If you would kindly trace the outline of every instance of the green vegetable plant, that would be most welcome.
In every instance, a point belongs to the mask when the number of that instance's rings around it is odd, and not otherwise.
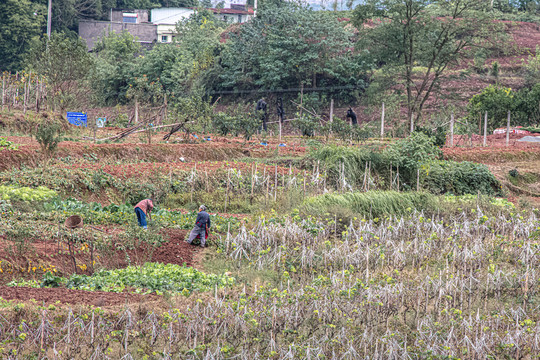
[[[0,185],[0,200],[16,200],[28,202],[49,200],[57,196],[56,192],[47,188],[43,186],[40,186],[36,188],[24,187],[20,187],[5,185]]]
[[[5,150],[18,150],[19,146],[18,144],[14,144],[12,141],[8,141],[5,137],[0,137],[0,151]]]

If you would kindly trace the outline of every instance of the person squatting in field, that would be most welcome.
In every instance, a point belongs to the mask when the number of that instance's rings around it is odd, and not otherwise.
[[[137,204],[134,209],[136,214],[139,226],[144,227],[142,228],[147,229],[147,224],[146,217],[147,215],[151,221],[151,212],[154,206],[152,200],[150,199],[145,199],[137,203]]]
[[[206,239],[208,235],[208,230],[211,226],[210,217],[206,211],[206,207],[202,204],[199,208],[199,212],[196,219],[196,223],[188,238],[187,242],[190,244],[199,236],[201,243],[201,247],[206,247]]]

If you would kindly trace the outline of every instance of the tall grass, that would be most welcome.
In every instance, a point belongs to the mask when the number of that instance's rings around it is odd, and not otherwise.
[[[327,194],[320,196],[307,198],[301,206],[302,213],[319,216],[327,213],[336,214],[347,216],[351,215],[369,217],[379,217],[385,215],[401,215],[413,210],[422,211],[436,210],[437,206],[437,198],[432,194],[421,192],[372,191],[368,192],[354,192],[342,194]]]
[[[340,177],[344,175],[349,183],[357,185],[361,183],[365,172],[366,163],[370,162],[378,166],[381,155],[378,151],[373,151],[367,148],[360,149],[351,147],[337,146],[332,145],[313,150],[309,154],[308,158],[315,162],[319,162],[327,171],[328,181],[338,184]]]

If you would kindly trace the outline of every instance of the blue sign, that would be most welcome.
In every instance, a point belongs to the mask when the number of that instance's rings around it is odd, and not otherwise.
[[[69,123],[76,126],[83,126],[87,127],[87,114],[82,112],[67,112],[67,118]]]

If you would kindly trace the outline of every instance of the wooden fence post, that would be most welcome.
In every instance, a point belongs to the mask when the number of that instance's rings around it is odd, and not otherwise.
[[[40,76],[36,77],[35,95],[35,100],[36,112],[40,111],[39,110],[39,99],[40,81],[39,77]]]
[[[452,110],[451,114],[450,127],[450,146],[453,147],[454,145],[454,113]]]
[[[383,101],[382,105],[381,120],[381,127],[380,134],[381,140],[382,140],[384,136],[384,132],[385,114],[385,105]]]
[[[266,191],[265,202],[265,206],[267,205],[268,201],[269,192],[269,188],[270,174],[267,179],[266,176],[266,168],[265,166],[264,173],[264,177],[266,180]]]
[[[414,130],[414,113],[411,113],[410,124],[410,133],[412,134]]]
[[[488,113],[486,110],[484,118],[484,129],[483,146],[485,147],[487,144],[487,125],[488,117]]]
[[[164,97],[164,115],[162,121],[165,124],[167,120],[168,104],[167,99],[167,95],[165,92]]]
[[[135,108],[134,121],[136,125],[138,123],[139,113],[138,99],[136,97],[135,100]]]
[[[330,110],[329,121],[332,122],[333,122],[334,103],[334,99],[332,97],[330,104]]]
[[[306,193],[306,172],[304,169],[303,174],[303,196],[305,199]]]
[[[23,111],[24,115],[26,113],[27,95],[27,89],[28,85],[26,81],[24,81],[23,86]]]
[[[2,77],[2,111],[4,111],[5,99],[5,75],[3,72]]]
[[[301,86],[300,101],[300,118],[302,117],[303,109],[303,94],[304,86],[302,82]]]
[[[510,124],[511,116],[511,112],[509,109],[507,117],[507,122],[506,139],[506,146],[509,146],[509,140]]]
[[[277,200],[277,190],[278,184],[277,169],[277,165],[275,165],[275,181],[274,198],[274,202],[278,201]]]
[[[228,169],[227,185],[226,194],[225,207],[224,211],[226,214],[227,210],[227,205],[229,197],[229,191],[230,173],[230,169]]]

